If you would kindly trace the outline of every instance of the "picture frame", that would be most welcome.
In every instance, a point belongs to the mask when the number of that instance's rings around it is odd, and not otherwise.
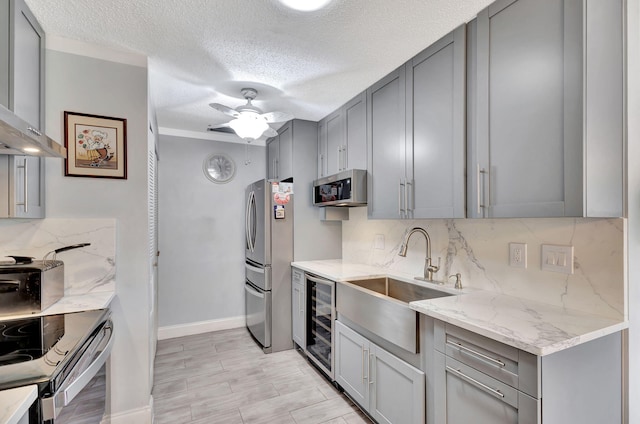
[[[103,178],[127,179],[127,133],[127,119],[64,111],[65,146],[67,150],[67,157],[65,161],[65,176]]]

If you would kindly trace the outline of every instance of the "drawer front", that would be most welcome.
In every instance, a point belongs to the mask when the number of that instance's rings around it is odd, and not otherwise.
[[[436,349],[454,359],[534,397],[538,398],[537,357],[533,355],[518,349],[452,325],[436,321],[435,332],[435,341]]]

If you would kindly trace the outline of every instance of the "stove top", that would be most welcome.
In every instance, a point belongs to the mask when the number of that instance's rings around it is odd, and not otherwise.
[[[0,321],[0,390],[31,384],[43,383],[53,381],[72,363],[86,341],[109,314],[109,310],[95,310],[73,313],[15,319],[7,319]]]

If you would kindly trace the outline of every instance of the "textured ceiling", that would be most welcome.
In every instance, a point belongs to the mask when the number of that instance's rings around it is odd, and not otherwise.
[[[227,117],[209,107],[207,103],[216,102],[235,107],[245,103],[239,90],[246,86],[257,88],[259,93],[254,104],[266,111],[280,110],[291,113],[297,118],[317,121],[451,30],[474,17],[491,0],[334,0],[323,10],[307,13],[287,9],[277,0],[104,0],[25,0],[47,33],[143,54],[149,57],[151,73],[151,90],[160,127],[205,133],[207,125],[228,122]]]

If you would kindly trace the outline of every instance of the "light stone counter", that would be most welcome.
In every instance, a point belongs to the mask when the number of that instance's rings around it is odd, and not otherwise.
[[[31,385],[22,387],[0,391],[0,423],[7,424],[17,424],[23,416],[28,410],[37,397],[37,385]]]
[[[108,308],[111,302],[115,296],[115,292],[111,291],[107,292],[97,292],[75,295],[69,295],[65,296],[45,310],[38,314],[32,314],[0,316],[0,321],[4,320],[40,316],[68,313],[85,311],[90,310],[104,309]]]
[[[458,294],[454,296],[412,302],[408,305],[416,311],[536,355],[547,355],[628,328],[627,322],[525,299],[488,291],[467,289],[460,291],[453,289],[451,282],[434,288]],[[412,276],[394,271],[390,273],[383,269],[367,265],[349,263],[341,260],[293,262],[292,266],[335,281],[387,276],[403,279],[421,285],[435,285],[411,280]]]

